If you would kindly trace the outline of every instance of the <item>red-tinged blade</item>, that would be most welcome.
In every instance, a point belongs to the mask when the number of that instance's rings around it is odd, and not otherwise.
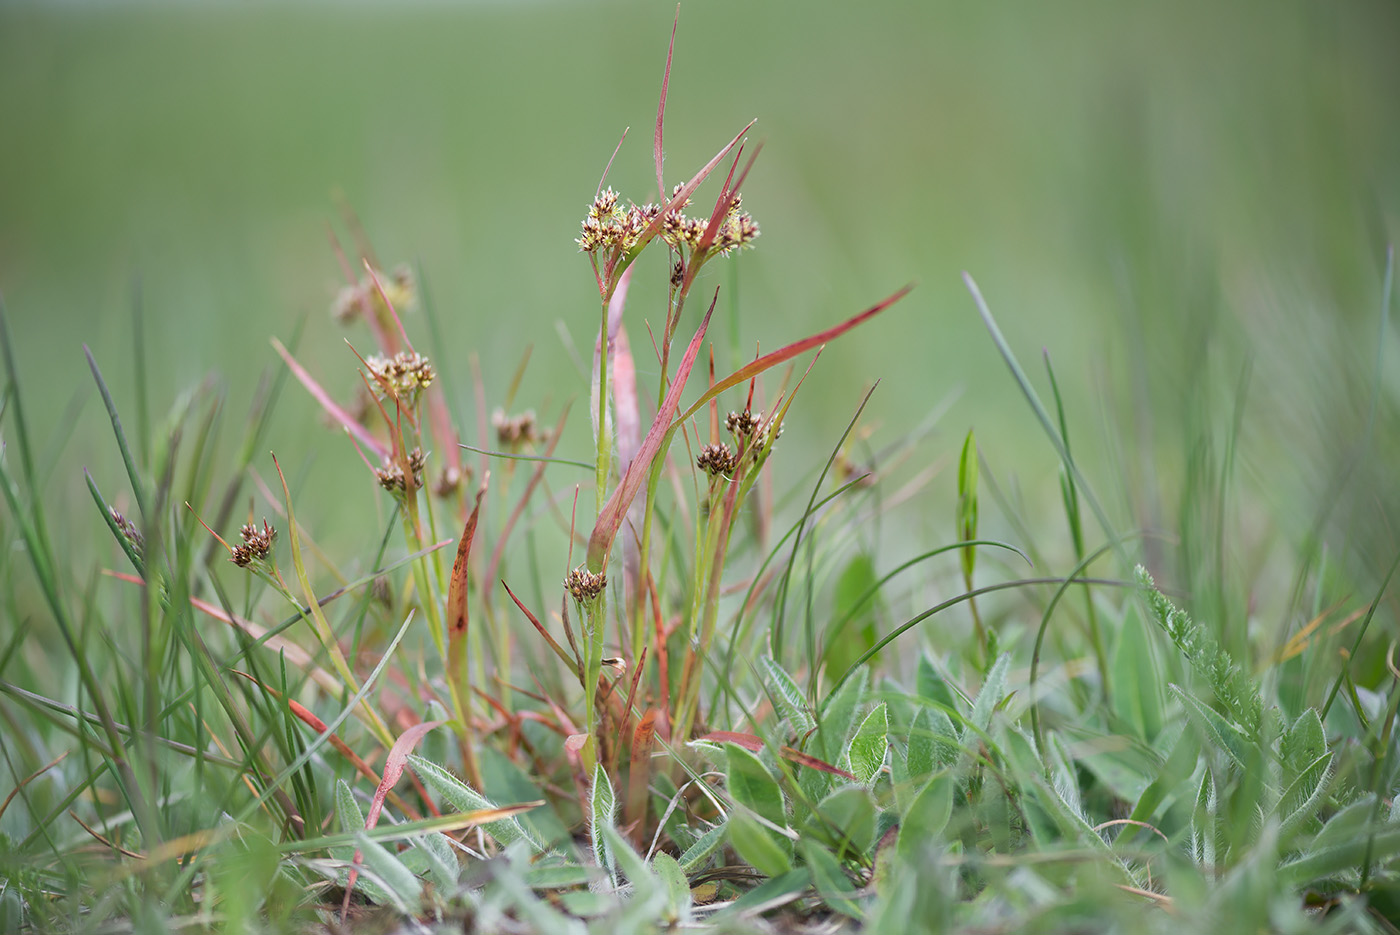
[[[704,180],[750,129],[755,121],[750,121],[746,126],[689,180],[682,187],[678,192],[663,205],[663,210],[657,214],[639,236],[636,244],[632,249],[629,255],[636,255],[659,232],[666,216],[686,201]]]
[[[595,573],[601,573],[605,567],[611,547],[631,502],[641,488],[653,458],[658,455],[662,444],[670,429],[671,417],[679,406],[680,396],[698,355],[718,298],[717,290],[714,298],[708,308],[677,369],[676,376],[655,419],[636,456],[625,472],[622,480],[601,509],[589,542],[587,561],[589,569]]]
[[[783,746],[780,751],[781,755],[786,759],[797,764],[841,777],[850,781],[856,781],[857,777],[851,773],[834,766],[808,754]]]
[[[372,830],[377,824],[385,799],[403,773],[407,763],[407,758],[422,737],[432,730],[447,723],[442,720],[421,723],[404,731],[394,743],[386,758],[383,775],[372,798],[370,808],[365,820],[365,831]],[[363,857],[361,851],[357,849],[353,858],[342,909],[342,917],[349,903]]]
[[[602,192],[606,178],[610,171],[612,165],[621,147],[630,128],[623,131],[618,143],[603,172],[595,194],[595,200]]]
[[[455,641],[465,635],[468,624],[467,594],[469,558],[478,520],[482,499],[489,481],[489,473],[484,479],[476,494],[474,506],[465,524],[454,561],[450,580],[447,604],[449,639]]]
[[[510,598],[527,618],[556,654],[565,664],[576,670],[581,670],[581,662],[576,658],[571,658],[557,641],[543,626],[539,620],[520,600],[509,587],[504,580],[500,582]]]
[[[765,355],[737,370],[713,386],[679,417],[678,422],[684,422],[693,416],[712,398],[727,389],[737,385],[797,355],[826,343],[871,318],[908,294],[914,286],[910,285],[904,287],[885,299],[842,323]]]
[[[376,453],[382,461],[389,457],[389,449],[348,413],[334,402],[330,396],[300,364],[295,360],[287,349],[274,337],[271,342],[274,348],[287,364],[289,368],[327,413],[346,429],[363,445]]]
[[[751,751],[757,752],[765,746],[761,738],[751,734],[728,731],[713,731],[697,739],[704,741],[719,743],[733,743]]]
[[[668,51],[658,107],[654,137],[654,159],[660,200],[664,203],[667,197],[663,172],[663,132],[665,109],[673,59],[675,36],[677,30],[680,8],[678,3],[674,20]]]

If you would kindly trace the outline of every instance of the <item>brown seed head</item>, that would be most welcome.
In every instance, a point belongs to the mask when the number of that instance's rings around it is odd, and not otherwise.
[[[402,469],[391,461],[386,461],[384,465],[374,469],[375,476],[381,487],[391,492],[401,492],[405,490],[405,479]]]
[[[688,197],[673,208],[673,211],[680,211],[687,207],[691,204],[691,199]],[[681,191],[684,187],[684,183],[679,183],[672,187],[671,198],[674,199]]]
[[[737,438],[742,439],[754,435],[762,424],[762,413],[746,409],[741,413],[731,411],[726,418],[726,429]]]
[[[496,430],[498,443],[506,448],[519,448],[526,444],[533,444],[542,441],[542,434],[538,428],[535,414],[532,409],[513,417],[507,417],[504,410],[496,409],[492,416],[492,423]]]
[[[415,486],[422,487],[422,477],[426,462],[426,455],[419,447],[415,447],[409,454],[408,459],[409,465],[415,481]]]
[[[737,466],[738,458],[728,444],[708,444],[703,446],[697,460],[697,466],[712,477],[725,476],[731,475]]]
[[[393,493],[402,493],[408,490],[408,479],[403,470],[395,460],[387,459],[382,466],[374,469],[375,476],[381,487]],[[426,462],[426,456],[420,448],[414,448],[408,455],[408,464],[411,472],[414,491],[423,486],[423,472]]]
[[[276,535],[276,531],[265,518],[261,529],[250,523],[243,525],[240,531],[242,544],[233,548],[231,554],[231,561],[240,567],[246,567],[255,561],[260,562],[266,561],[271,554]]]
[[[582,566],[571,571],[564,580],[564,588],[581,604],[587,604],[596,599],[606,588],[607,580],[605,574],[594,574]]]
[[[433,485],[433,493],[440,497],[446,497],[456,492],[462,485],[465,476],[461,469],[448,465],[441,471]]]

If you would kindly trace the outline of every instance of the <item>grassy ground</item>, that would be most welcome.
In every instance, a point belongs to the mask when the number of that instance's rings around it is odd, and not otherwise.
[[[665,187],[684,182],[757,112],[764,120],[696,189],[688,228],[652,228],[630,205],[659,199],[650,140],[670,11],[614,6],[384,12],[6,8],[0,15],[0,119],[15,131],[0,157],[5,369],[0,723],[7,794],[0,808],[0,920],[29,930],[298,929],[347,921],[496,931],[866,929],[877,931],[1393,930],[1396,910],[1394,597],[1396,400],[1387,326],[1400,135],[1391,116],[1393,12],[1306,4],[1115,8],[1081,3],[973,15],[929,5],[834,8],[792,23],[780,9],[716,5],[684,13],[667,113]],[[608,179],[623,199],[586,206],[622,126],[633,128]],[[623,313],[601,360],[590,359],[612,299]],[[360,221],[336,214],[333,184]],[[764,234],[743,244],[747,211]],[[328,215],[345,260],[323,238]]]

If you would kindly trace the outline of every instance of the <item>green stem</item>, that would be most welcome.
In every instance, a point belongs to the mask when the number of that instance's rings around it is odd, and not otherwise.
[[[420,595],[420,601],[427,616],[431,638],[441,657],[445,660],[447,656],[444,627],[433,577],[428,572],[426,564],[430,558],[424,554],[412,566],[415,583]],[[403,497],[404,509],[402,513],[404,526],[405,542],[410,552],[418,552],[425,548],[424,538],[421,528],[417,490],[409,490]]]
[[[607,593],[604,589],[594,600],[584,607],[584,622],[583,633],[585,657],[585,722],[588,738],[581,753],[584,767],[591,774],[597,762],[598,748],[598,715],[596,703],[599,683],[601,678],[604,625],[606,610]]]
[[[610,440],[607,423],[609,335],[608,322],[609,300],[602,303],[598,353],[599,359],[598,396],[596,415],[596,457],[595,464],[596,510],[600,514],[606,500],[608,473],[610,469]]]

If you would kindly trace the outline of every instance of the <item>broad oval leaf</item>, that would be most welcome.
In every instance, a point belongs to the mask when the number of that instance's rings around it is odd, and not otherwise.
[[[807,707],[806,697],[796,683],[780,665],[766,654],[759,661],[763,675],[780,713],[801,741],[814,727],[815,723]]]
[[[954,788],[954,781],[950,772],[945,770],[934,775],[918,795],[914,797],[901,825],[897,847],[897,855],[903,860],[916,860],[923,850],[942,833],[951,818]]]
[[[877,824],[877,808],[869,789],[860,785],[847,785],[827,796],[816,806],[815,813],[807,823],[806,830],[826,842],[841,859],[856,859],[864,856],[874,844]]]
[[[852,739],[849,752],[850,770],[861,783],[871,783],[884,765],[888,746],[888,723],[887,706],[883,701],[868,714]]]
[[[852,898],[857,888],[845,874],[836,858],[818,842],[805,838],[801,843],[801,854],[811,871],[814,885],[824,901],[831,909],[858,921],[863,921],[864,915],[859,906]]]
[[[687,873],[693,872],[701,868],[705,861],[724,843],[726,832],[726,825],[721,823],[703,834],[682,854],[678,861],[681,869]]]
[[[1010,662],[1010,655],[1003,653],[997,659],[989,672],[975,701],[969,720],[978,730],[985,732],[989,726],[994,712],[1006,693],[1007,678]]]
[[[734,801],[766,820],[780,827],[787,827],[786,811],[781,788],[758,757],[743,747],[733,744],[727,744],[728,769],[727,774],[728,791]]]
[[[652,869],[661,882],[667,899],[667,913],[670,921],[675,922],[688,918],[692,902],[692,896],[689,882],[678,861],[669,854],[662,852],[656,854],[652,862]]]
[[[451,806],[461,812],[469,812],[499,808],[483,796],[442,767],[416,755],[409,755],[407,759],[410,766],[426,786],[434,790]],[[544,844],[514,817],[484,823],[481,829],[503,846],[508,846],[518,841],[524,841],[533,853],[542,853],[545,849]]]
[[[777,877],[793,868],[788,848],[779,843],[779,836],[761,824],[742,807],[732,813],[727,823],[728,833],[731,845],[740,857],[760,872],[770,877]],[[784,844],[791,844],[784,839]]]
[[[364,868],[376,877],[378,881],[388,893],[395,908],[403,914],[413,914],[421,900],[422,883],[412,871],[394,854],[377,842],[370,839],[362,829],[356,836],[356,846],[363,856]]]
[[[595,764],[592,786],[590,793],[590,837],[595,858],[599,866],[605,868],[616,883],[617,865],[611,842],[604,832],[613,827],[616,805],[615,792],[607,775],[600,764]]]

